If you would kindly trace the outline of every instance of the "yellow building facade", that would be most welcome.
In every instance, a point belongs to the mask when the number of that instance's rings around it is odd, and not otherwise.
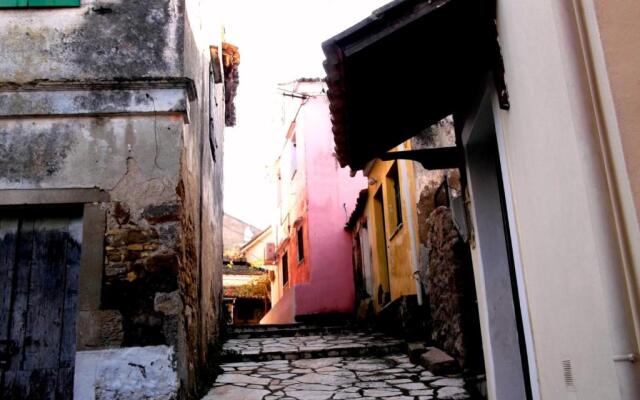
[[[371,265],[363,268],[370,268],[371,294],[374,309],[377,313],[387,304],[403,296],[414,295],[418,292],[414,273],[417,269],[416,243],[418,234],[416,220],[416,202],[414,190],[414,174],[412,162],[404,160],[390,161],[375,160],[365,172],[369,180],[367,202],[362,216],[368,235],[370,250],[363,247],[362,252],[371,251]],[[405,150],[410,149],[410,141],[395,148]]]

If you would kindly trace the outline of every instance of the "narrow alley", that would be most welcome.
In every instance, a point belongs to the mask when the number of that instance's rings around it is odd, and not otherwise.
[[[640,12],[640,0],[439,0],[0,0],[0,400],[640,400]]]
[[[202,400],[282,400],[375,399],[398,400],[470,399],[460,375],[434,375],[423,367],[412,363],[406,353],[406,342],[379,333],[339,327],[314,328],[292,325],[263,325],[234,328],[223,348],[225,362],[222,366],[223,371],[210,391]]]

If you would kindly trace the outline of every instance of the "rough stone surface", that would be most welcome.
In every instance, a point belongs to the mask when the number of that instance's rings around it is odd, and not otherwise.
[[[463,387],[464,381],[457,375],[438,376],[411,362],[405,354],[391,354],[386,356],[332,357],[290,360],[252,361],[228,363],[221,365],[224,372],[217,378],[213,388],[202,400],[235,400],[246,394],[246,399],[283,400],[289,399],[302,400],[339,400],[362,399],[409,400],[468,399],[468,394]],[[277,349],[287,348],[298,341],[312,341],[319,345],[326,345],[325,339],[319,336],[283,337],[263,339],[238,339],[233,342],[233,347],[244,348],[267,346]],[[329,341],[342,341],[346,344],[354,339],[348,336],[332,337]]]
[[[409,342],[411,343],[407,343],[407,352],[411,361],[416,364],[419,363],[420,356],[427,350],[426,345],[422,342]]]
[[[165,315],[175,315],[179,314],[182,310],[183,306],[178,291],[172,291],[174,292],[166,293],[160,292],[155,294],[154,305],[154,310],[161,313]]]
[[[92,351],[82,351],[77,353],[74,386],[74,398],[90,400],[118,400],[122,399],[139,400],[155,399],[160,400],[173,400],[177,398],[179,386],[173,349],[167,346],[153,346],[151,347],[138,347]]]
[[[426,286],[430,309],[432,341],[452,356],[460,363],[463,368],[481,364],[481,349],[477,311],[477,307],[475,303],[475,292],[470,255],[467,245],[462,241],[455,226],[449,209],[445,207],[438,207],[429,216],[426,221],[428,228],[429,267],[426,272],[427,285]]]
[[[271,338],[230,339],[223,346],[224,353],[229,357],[235,355],[239,357],[253,357],[277,359],[290,355],[292,359],[299,358],[307,358],[319,353],[323,353],[330,356],[334,353],[349,355],[378,349],[383,350],[395,346],[400,349],[404,343],[400,340],[377,333],[361,332],[354,332],[347,334],[325,334]],[[307,366],[330,362],[331,358],[321,359],[299,360],[292,362],[299,368],[317,368]],[[360,368],[376,368],[372,365],[365,365]]]
[[[455,371],[458,367],[456,360],[438,348],[432,347],[427,350],[426,352],[421,355],[420,360],[422,365],[434,374],[446,374]]]
[[[80,344],[79,348],[114,346],[140,347],[171,344],[175,347],[182,398],[192,400],[209,385],[207,372],[215,361],[221,314],[222,228],[222,156],[225,113],[224,83],[209,84],[211,32],[216,30],[218,14],[208,2],[173,0],[108,1],[84,0],[79,7],[56,7],[44,10],[4,9],[0,15],[0,70],[4,71],[0,81],[0,171],[0,189],[37,189],[94,188],[103,190],[108,201],[94,205],[107,213],[103,265],[98,267],[103,278],[98,291],[90,294],[92,309],[80,310],[78,331],[89,333],[91,340]]]
[[[464,400],[470,398],[469,394],[463,389],[458,387],[444,387],[438,390],[438,399],[445,400]]]
[[[124,338],[123,321],[121,313],[116,310],[95,310],[91,311],[82,311],[78,312],[77,324],[78,324],[77,350],[85,350],[107,348],[120,346]]]
[[[215,400],[219,399],[236,400],[260,400],[270,393],[269,391],[265,390],[232,386],[220,386],[211,390],[202,400]]]

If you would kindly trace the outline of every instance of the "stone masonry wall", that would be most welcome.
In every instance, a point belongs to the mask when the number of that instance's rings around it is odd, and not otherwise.
[[[222,203],[223,139],[225,107],[223,83],[214,83],[209,71],[212,60],[210,49],[201,44],[210,44],[211,36],[204,36],[198,27],[209,23],[209,16],[200,8],[199,3],[187,2],[185,11],[184,56],[184,74],[192,80],[199,96],[191,104],[189,116],[190,123],[183,132],[183,145],[181,153],[180,182],[177,193],[181,203],[180,223],[182,228],[181,255],[179,260],[178,283],[184,308],[182,324],[183,332],[184,357],[178,359],[183,386],[181,395],[186,399],[200,398],[212,383],[220,332],[222,313]]]
[[[450,354],[458,360],[463,368],[476,367],[482,363],[479,326],[477,316],[477,310],[471,260],[468,247],[462,240],[454,225],[450,210],[442,206],[435,209],[429,216],[426,222],[428,229],[429,264],[426,271],[427,291],[429,302],[431,321],[431,337],[435,344]]]
[[[180,228],[179,221],[179,203],[172,202],[148,206],[137,212],[132,212],[126,203],[116,202],[111,204],[108,211],[105,254],[104,281],[102,297],[103,308],[118,310],[122,314],[123,330],[122,346],[140,346],[166,344],[177,346],[178,336],[178,315],[181,311],[181,304],[177,291],[177,280]]]

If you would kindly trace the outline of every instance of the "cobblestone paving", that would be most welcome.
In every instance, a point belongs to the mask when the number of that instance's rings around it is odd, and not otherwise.
[[[402,344],[402,341],[384,336],[376,333],[355,332],[348,334],[334,335],[330,334],[320,335],[267,338],[237,339],[230,339],[223,346],[223,351],[227,353],[246,355],[253,355],[271,353],[293,353],[315,351],[321,351],[347,349],[386,347]]]
[[[224,373],[219,376],[212,389],[202,400],[342,400],[353,399],[418,400],[458,400],[470,398],[464,388],[464,381],[458,376],[441,377],[435,376],[420,366],[412,364],[406,356],[401,353],[382,357],[345,357],[229,363],[222,366]],[[315,340],[311,336],[298,338],[282,338],[272,339],[279,343],[284,339],[303,339],[304,345],[311,345],[307,340]]]

